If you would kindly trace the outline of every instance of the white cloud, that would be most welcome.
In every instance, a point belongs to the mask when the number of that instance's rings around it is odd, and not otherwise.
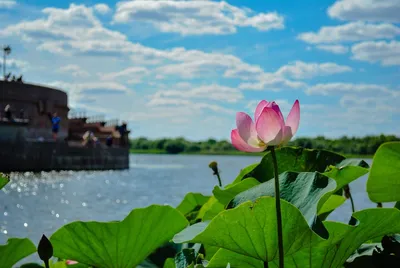
[[[279,91],[283,89],[293,89],[304,88],[307,84],[303,82],[291,80],[288,78],[297,79],[307,79],[319,76],[324,76],[347,72],[351,72],[353,68],[346,66],[337,64],[332,62],[320,63],[316,63],[314,62],[308,63],[300,61],[295,61],[281,67],[274,73],[262,73],[252,78],[256,81],[241,83],[239,86],[240,89],[257,90],[264,90]]]
[[[14,8],[17,4],[17,2],[13,0],[0,0],[0,9],[9,9]]]
[[[97,82],[99,81],[77,83],[73,83],[61,81],[55,81],[47,84],[50,86],[55,87],[68,92],[69,102],[72,106],[75,106],[81,102],[85,102],[86,99],[91,99],[91,96],[94,96],[104,94],[133,94],[125,85],[115,82]]]
[[[373,93],[377,93],[381,92],[393,95],[396,93],[392,91],[386,87],[382,85],[372,84],[365,84],[343,83],[321,83],[311,87],[306,90],[306,93],[310,95],[327,95],[347,93],[362,93],[366,92]]]
[[[358,21],[359,22],[353,22],[342,25],[336,26],[329,26],[321,27],[318,32],[307,32],[299,34],[298,38],[308,43],[316,44],[325,43],[331,43],[361,41],[365,40],[382,39],[394,38],[395,36],[400,35],[400,28],[392,24],[386,23],[377,24]]]
[[[59,72],[64,73],[70,74],[71,76],[76,77],[86,77],[90,76],[88,72],[82,69],[80,66],[72,64],[71,64],[64,66],[60,68],[59,67]]]
[[[235,88],[233,88],[216,84],[206,85],[195,87],[189,84],[190,85],[176,85],[181,90],[160,90],[154,94],[153,98],[163,98],[167,97],[187,99],[191,98],[196,99],[206,99],[234,103],[244,98],[244,97],[241,91]]]
[[[259,66],[247,64],[236,56],[219,53],[208,53],[198,50],[190,50],[180,47],[163,50],[147,47],[137,43],[130,42],[124,34],[104,28],[101,23],[93,14],[93,9],[82,5],[71,4],[68,9],[47,8],[43,10],[46,18],[30,21],[26,21],[6,27],[1,34],[21,36],[25,41],[33,42],[39,50],[68,56],[79,55],[111,56],[117,59],[124,60],[131,58],[135,64],[146,65],[154,65],[158,66],[156,70],[160,79],[173,75],[189,78],[207,74],[220,76],[219,71],[227,78],[248,79],[255,74],[259,74],[263,72]]]
[[[109,6],[103,3],[99,3],[101,4],[96,4],[94,7],[95,10],[99,13],[104,15],[105,14],[109,13],[111,10]]]
[[[278,76],[274,74],[270,74],[266,73],[266,74],[261,75],[256,82],[251,82],[241,83],[239,86],[240,89],[255,90],[265,90],[278,91],[288,89],[296,89],[301,88],[306,86],[306,84],[302,82],[294,81],[283,78]]]
[[[26,70],[28,67],[29,69],[29,63],[25,61],[21,60],[19,60],[11,58],[7,58],[6,61],[6,67],[7,71],[9,70],[13,71],[14,70]],[[1,57],[0,62],[1,69],[3,66],[3,60]]]
[[[21,36],[23,40],[36,43],[39,50],[45,50],[56,53],[67,54],[72,51],[78,51],[83,52],[91,50],[101,50],[109,52],[112,47],[114,51],[123,49],[128,42],[126,36],[118,32],[109,30],[104,28],[99,20],[93,15],[93,9],[82,5],[71,4],[68,9],[50,8],[43,9],[42,12],[47,17],[43,19],[39,19],[31,21],[24,21],[7,27],[0,31],[0,34],[7,36]]]
[[[400,0],[337,0],[328,10],[328,15],[333,18],[344,20],[354,20],[377,21],[400,22]]]
[[[372,110],[377,111],[388,114],[393,113],[400,113],[400,107],[397,105],[400,101],[400,94],[391,94],[381,95],[373,97],[367,97],[359,98],[361,96],[348,94],[343,96],[340,100],[340,105],[349,109],[354,110],[361,111]]]
[[[279,91],[283,89],[293,89],[304,88],[307,84],[303,82],[288,79],[288,78],[299,79],[307,79],[319,76],[324,76],[347,72],[351,72],[352,68],[350,67],[330,62],[322,63],[308,63],[300,61],[296,61],[280,67],[275,73],[262,73],[253,79],[257,81],[242,83],[239,86],[240,89],[257,90],[264,90]]]
[[[264,72],[259,66],[247,64],[237,57],[231,55],[216,53],[207,53],[197,50],[188,50],[181,48],[177,48],[170,51],[163,52],[164,57],[168,58],[169,61],[179,61],[179,63],[166,64],[159,67],[154,71],[159,75],[158,78],[161,79],[171,75],[176,75],[182,78],[191,79],[200,76],[216,76],[221,77],[221,73],[224,78],[237,78],[246,80]]]
[[[345,46],[341,45],[317,45],[316,48],[320,50],[327,51],[336,54],[346,54],[349,50],[349,48]]]
[[[228,109],[219,105],[207,103],[196,102],[186,99],[172,98],[154,97],[149,101],[148,106],[157,106],[155,107],[163,106],[167,107],[172,106],[184,107],[187,108],[183,110],[197,110],[199,111],[204,110],[210,110],[214,112],[222,113],[227,114],[234,114],[235,112],[234,110]],[[182,116],[186,114],[181,114],[178,116]]]
[[[253,79],[260,75],[264,72],[261,67],[253,65],[245,64],[238,64],[233,68],[227,69],[224,74],[224,77],[231,78],[239,78],[243,80],[246,80]]]
[[[231,5],[223,1],[217,2],[204,0],[200,1],[182,1],[175,0],[167,1],[145,0],[132,0],[117,3],[117,9],[114,18],[114,22],[125,23],[135,21],[140,21],[149,23],[153,25],[162,32],[170,32],[179,33],[183,35],[224,34],[231,34],[236,32],[238,27],[253,27],[261,31],[265,31],[284,28],[284,18],[275,12],[253,14],[254,12],[246,8],[239,8]]]
[[[113,80],[122,78],[123,79],[128,79],[127,82],[128,83],[132,84],[136,84],[141,82],[141,78],[146,75],[150,72],[147,68],[138,66],[133,66],[118,72],[108,73],[99,73],[98,75],[100,76],[102,80]]]
[[[368,42],[364,42],[354,45],[351,50],[353,54],[353,59],[370,62],[372,63],[379,62],[385,66],[396,65],[400,65],[400,42],[394,40],[390,42],[380,41],[376,42],[372,41]]]
[[[346,66],[337,64],[332,62],[322,63],[308,63],[300,61],[297,61],[281,67],[276,72],[277,75],[299,79],[303,79],[310,78],[318,76],[323,76],[341,73],[346,72],[351,72],[353,68]]]

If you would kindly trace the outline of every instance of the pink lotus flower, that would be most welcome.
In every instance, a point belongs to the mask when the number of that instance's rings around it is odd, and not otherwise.
[[[69,265],[78,264],[78,262],[76,261],[70,260],[66,260],[66,264]]]
[[[255,124],[249,115],[243,112],[237,112],[236,119],[237,129],[232,130],[231,135],[232,144],[237,150],[248,152],[260,152],[265,150],[269,146],[277,146],[287,144],[297,131],[300,119],[300,110],[299,101],[296,100],[285,122],[285,121],[278,105],[274,102],[269,102],[262,100],[258,105],[255,111]]]

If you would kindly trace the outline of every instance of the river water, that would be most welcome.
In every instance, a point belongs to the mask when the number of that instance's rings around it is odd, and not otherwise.
[[[43,233],[48,237],[64,224],[78,220],[88,221],[89,220],[102,221],[121,220],[134,208],[147,206],[154,203],[174,206],[178,205],[187,192],[199,192],[205,194],[210,194],[217,181],[208,166],[209,162],[218,161],[223,184],[228,184],[235,178],[243,167],[260,161],[261,157],[243,156],[214,156],[192,155],[137,155],[131,155],[130,164],[130,169],[125,171],[75,172],[17,173],[12,174],[10,183],[0,191],[0,244],[4,244],[9,237],[29,237],[36,245]],[[365,187],[367,175],[350,185],[357,210],[375,207],[366,194]],[[347,202],[331,215],[328,219],[337,221],[348,222],[351,215],[351,204]]]

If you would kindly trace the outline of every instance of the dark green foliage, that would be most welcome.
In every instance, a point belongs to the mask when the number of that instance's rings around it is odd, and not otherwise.
[[[167,153],[172,154],[176,154],[181,153],[185,150],[185,146],[186,147],[184,143],[177,140],[170,140],[172,141],[167,141],[165,145],[165,149]]]
[[[339,163],[345,159],[345,157],[338,154],[327,151],[319,150],[313,150],[296,147],[284,147],[275,151],[278,163],[278,172],[281,173],[285,171],[308,172],[324,172],[328,166],[335,165]],[[272,179],[274,175],[273,172],[274,171],[273,167],[272,154],[267,152],[258,165],[246,167],[236,179],[235,182],[251,177],[255,178],[260,182],[264,182]]]
[[[381,144],[392,141],[400,141],[400,138],[393,135],[382,135],[378,136],[366,136],[361,138],[357,137],[350,137],[344,136],[338,139],[329,139],[321,136],[314,138],[298,138],[291,142],[291,145],[296,146],[305,147],[303,148],[323,149],[328,150],[345,154],[368,155],[373,155]]]
[[[329,139],[321,136],[314,138],[301,137],[294,140],[289,143],[290,146],[297,146],[312,149],[320,149],[327,150],[348,155],[373,155],[379,146],[385,142],[396,141],[400,141],[400,138],[392,135],[380,135],[380,136],[350,137],[344,136],[337,139]],[[162,151],[173,154],[180,153],[221,153],[238,152],[231,144],[230,141],[223,140],[219,141],[210,138],[210,139],[203,141],[189,141],[181,137],[179,138],[165,138],[153,140],[150,140],[144,137],[141,137],[131,140],[131,148],[134,150],[153,150]]]

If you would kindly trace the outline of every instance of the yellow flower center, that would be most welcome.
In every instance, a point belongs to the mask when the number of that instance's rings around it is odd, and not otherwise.
[[[261,140],[259,140],[258,146],[261,147],[263,147],[267,145]]]

